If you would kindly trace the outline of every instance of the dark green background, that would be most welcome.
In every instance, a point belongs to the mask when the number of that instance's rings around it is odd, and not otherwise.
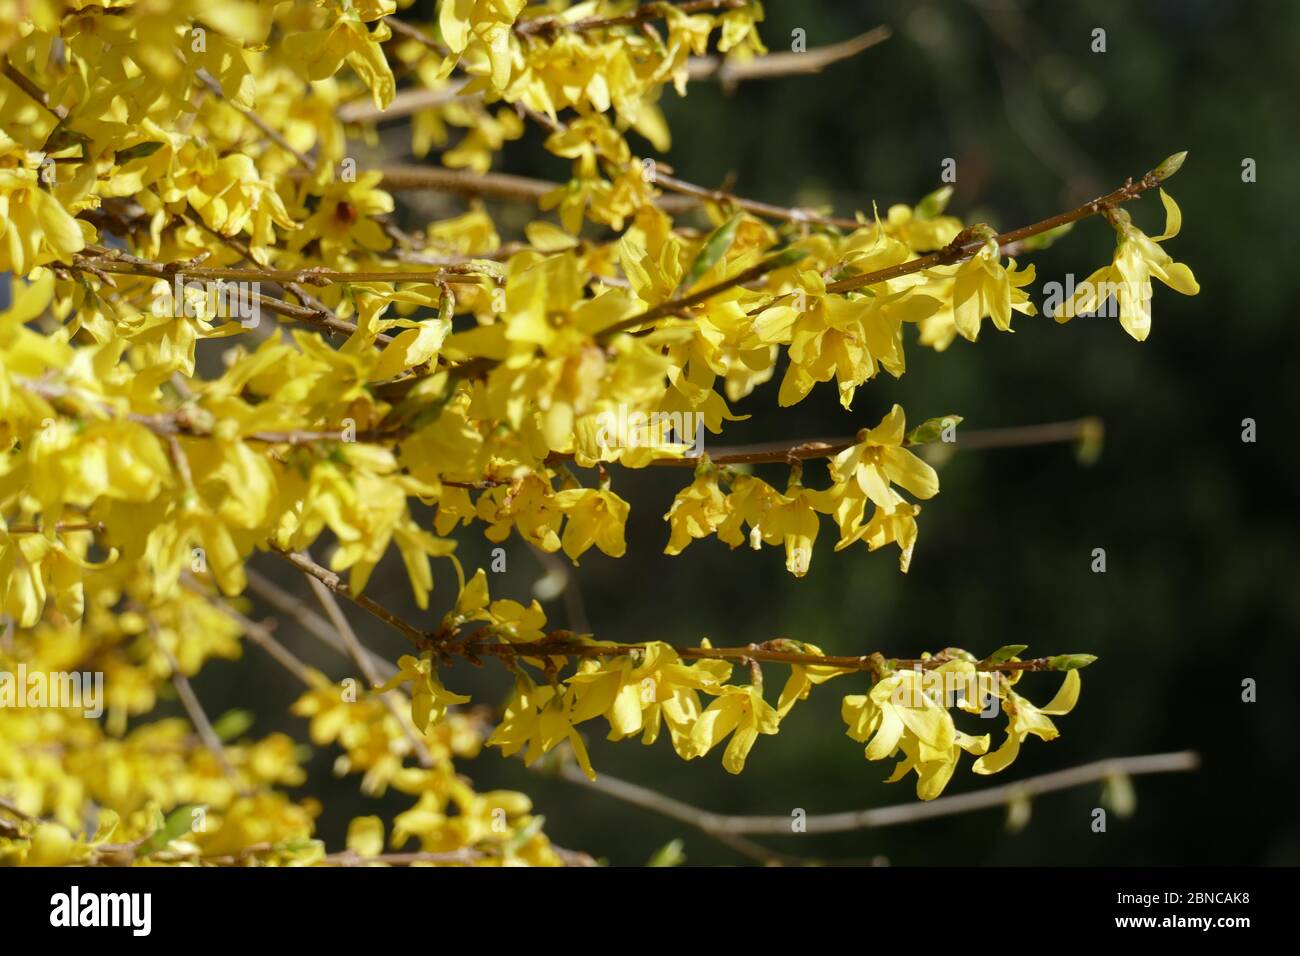
[[[736,193],[779,203],[831,203],[841,213],[915,199],[936,187],[943,158],[959,163],[952,212],[1008,230],[1109,190],[1182,148],[1191,155],[1169,188],[1184,210],[1184,232],[1166,248],[1195,271],[1202,294],[1186,299],[1157,284],[1151,339],[1134,343],[1114,320],[1017,317],[1014,336],[987,329],[976,347],[961,340],[941,355],[909,342],[907,376],[873,380],[846,414],[829,386],[784,413],[776,409],[776,379],[737,409],[754,417],[729,429],[725,443],[852,433],[900,401],[914,420],[956,411],[971,429],[1100,416],[1106,423],[1105,451],[1095,467],[1080,467],[1068,445],[960,453],[941,470],[942,494],[926,505],[911,573],[898,573],[894,552],[833,551],[832,527],[826,523],[807,578],[790,578],[776,549],[731,551],[712,539],[669,559],[663,515],[686,473],[615,474],[615,488],[633,503],[628,557],[617,562],[592,551],[577,570],[593,627],[602,639],[742,643],[786,636],[815,642],[829,652],[901,655],[958,644],[980,655],[1012,641],[1039,653],[1094,652],[1101,660],[1084,673],[1082,699],[1052,744],[1030,740],[1014,767],[996,778],[974,778],[964,757],[949,794],[1114,756],[1196,749],[1205,761],[1199,773],[1137,778],[1138,812],[1098,835],[1089,828],[1098,786],[1039,798],[1027,829],[1010,835],[998,810],[884,830],[770,841],[780,852],[839,859],[884,858],[895,864],[1153,864],[1300,863],[1295,791],[1297,583],[1293,481],[1296,229],[1296,59],[1300,5],[1251,3],[843,3],[770,2],[764,34],[772,50],[786,49],[795,26],[817,47],[889,23],[894,38],[817,76],[751,83],[730,94],[704,82],[664,99],[675,136],[669,159],[681,178],[713,186],[734,172]],[[719,751],[686,765],[667,747],[602,741],[603,721],[587,725],[596,767],[719,813],[821,813],[914,800],[913,782],[884,785],[890,762],[868,763],[843,731],[838,700],[862,681],[842,677],[795,710],[779,736],[760,738],[741,777],[722,771]],[[480,789],[507,785],[531,792],[556,842],[625,864],[641,864],[665,841],[681,835],[691,864],[745,861],[705,835],[488,754],[464,768]],[[213,663],[198,683],[212,710],[258,701],[259,732],[279,725],[292,691],[255,649],[240,666]],[[1112,255],[1112,230],[1096,218],[1033,259],[1042,282],[1089,274]],[[312,787],[325,798],[322,833],[336,845],[351,814],[403,810],[406,798],[362,801],[354,777],[331,782],[326,752],[314,760]],[[505,150],[506,171],[555,177],[566,173],[532,134]],[[514,540],[507,574],[493,577],[494,595],[526,599],[539,566]],[[369,592],[392,607],[409,607],[409,590],[395,558],[374,577]],[[449,685],[503,696],[509,684],[497,668],[446,674]],[[1132,208],[1136,222],[1155,235],[1164,222],[1153,194]],[[365,639],[395,658],[401,643],[354,614]],[[1054,692],[1058,677],[1030,674],[1020,686],[1041,704]],[[467,566],[487,557],[476,533],[461,546]],[[435,609],[452,599],[451,578],[440,572]],[[1092,548],[1106,548],[1108,573],[1090,572]],[[1258,443],[1241,442],[1244,417],[1258,421]],[[1241,681],[1258,681],[1258,703],[1241,702]],[[1242,183],[1242,158],[1257,160],[1258,182]],[[1090,51],[1095,27],[1107,30],[1107,52]],[[261,558],[257,565],[292,583],[292,574]],[[306,656],[315,651],[282,629]]]

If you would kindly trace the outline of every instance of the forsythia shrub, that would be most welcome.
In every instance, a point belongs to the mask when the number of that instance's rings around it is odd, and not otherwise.
[[[669,3],[441,0],[432,25],[402,20],[395,0],[0,0],[0,270],[12,274],[11,303],[0,322],[0,677],[0,861],[8,863],[295,864],[385,861],[388,845],[430,864],[562,864],[575,858],[549,843],[524,794],[475,791],[456,766],[489,746],[532,762],[565,743],[591,777],[583,731],[653,743],[662,733],[686,761],[723,749],[722,765],[738,774],[759,736],[774,734],[815,686],[844,677],[843,720],[869,760],[897,759],[892,780],[913,773],[922,800],[940,794],[965,750],[980,775],[1006,768],[1030,734],[1049,741],[1076,700],[1087,654],[1024,659],[1015,645],[980,656],[952,647],[901,662],[870,653],[836,657],[792,638],[718,648],[703,640],[623,644],[549,627],[542,606],[491,597],[484,569],[467,574],[455,557],[455,529],[477,524],[492,543],[515,535],[544,552],[624,554],[629,502],[619,495],[620,471],[666,464],[696,465],[666,512],[667,554],[714,535],[731,547],[780,548],[792,576],[807,574],[825,515],[839,532],[835,547],[895,548],[904,573],[916,547],[920,504],[940,491],[935,469],[915,452],[961,421],[946,415],[909,428],[900,406],[847,443],[694,458],[693,425],[719,435],[749,394],[781,370],[778,404],[789,407],[831,381],[845,409],[867,381],[905,373],[905,339],[938,350],[1036,312],[1028,293],[1035,267],[1016,262],[1086,216],[1103,215],[1117,232],[1116,254],[1056,317],[1094,310],[1115,283],[1122,326],[1139,342],[1150,332],[1150,276],[1187,295],[1197,282],[1159,246],[1179,231],[1179,208],[1161,188],[1165,231],[1148,237],[1122,208],[1175,173],[1183,154],[1090,204],[1007,234],[947,214],[948,191],[844,220],[814,209],[782,209],[687,184],[638,151],[664,152],[671,141],[658,101],[666,84],[682,95],[706,55],[741,65],[764,58],[760,3],[728,0]],[[164,683],[190,704],[188,681],[209,659],[239,657],[246,639],[268,648],[304,685],[292,712],[369,795],[394,789],[414,801],[392,821],[359,817],[334,853],[313,837],[318,804],[286,793],[303,782],[305,746],[280,733],[255,741],[189,707],[190,719],[148,720]],[[250,557],[269,551],[301,569],[340,631],[335,594],[355,601],[411,639],[412,653],[386,669],[343,633],[368,681],[360,690],[297,664],[244,610]],[[481,204],[410,233],[396,225],[390,183],[492,194],[491,164],[531,124],[573,169],[568,182],[531,193],[543,212],[518,241],[503,240]],[[410,116],[414,156],[438,152],[444,166],[367,169],[348,154],[388,115]],[[451,659],[498,658],[515,685],[502,714],[471,706],[443,666]],[[440,608],[433,628],[398,619],[363,593],[379,561],[396,549],[419,608]],[[21,698],[44,675],[102,673],[103,716]],[[1001,742],[957,730],[952,711],[981,712],[994,703],[1008,721]],[[1024,670],[1063,672],[1057,697],[1038,708],[1015,690]],[[453,564],[460,592],[434,599],[431,558]],[[802,460],[830,459],[825,486],[804,485]],[[789,671],[775,701],[762,687],[763,665]],[[790,465],[784,488],[756,476],[753,464]],[[307,553],[326,533],[333,541],[326,568]]]

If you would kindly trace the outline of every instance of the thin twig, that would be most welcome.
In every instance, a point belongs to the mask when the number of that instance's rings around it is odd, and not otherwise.
[[[272,549],[328,590],[348,598],[404,635],[419,649],[467,657],[492,656],[507,659],[564,657],[591,658],[624,656],[644,652],[645,645],[585,641],[568,630],[551,631],[543,641],[511,643],[486,641],[479,636],[492,634],[490,628],[475,632],[462,640],[452,641],[460,634],[421,631],[364,595],[355,594],[342,583],[337,574],[322,567],[306,554],[284,551],[271,544]],[[864,671],[880,675],[889,670],[907,669],[930,670],[954,659],[944,652],[922,659],[887,659],[878,653],[852,656],[830,656],[787,650],[785,642],[779,640],[736,647],[716,647],[672,646],[681,658],[724,660],[747,664],[751,661],[831,667],[849,672]],[[1002,672],[1053,671],[1081,666],[1074,654],[1021,660],[981,660],[975,663],[976,670]]]
[[[245,569],[249,590],[280,612],[290,616],[312,636],[342,656],[350,657],[348,650],[336,630],[304,600],[282,588],[265,575],[250,567]],[[393,663],[372,650],[365,648],[366,654],[370,664],[382,681],[386,681],[398,671]]]
[[[680,4],[650,3],[642,4],[629,13],[615,16],[590,16],[568,21],[556,16],[543,16],[517,21],[514,25],[514,32],[519,35],[553,34],[561,32],[587,32],[623,26],[637,26],[665,16],[664,7],[670,7],[682,13],[696,13],[735,9],[745,6],[748,0],[687,0]]]
[[[1034,425],[963,431],[957,428],[954,441],[947,446],[955,450],[978,450],[1077,441],[1102,429],[1101,420],[1095,417]],[[722,447],[708,454],[709,461],[716,465],[783,463],[832,457],[858,443],[860,439],[855,436],[787,442],[776,442]],[[654,458],[652,465],[674,467],[697,467],[700,458]],[[905,441],[905,447],[919,447]]]
[[[1001,250],[1026,239],[1104,212],[1120,204],[1136,199],[1148,190],[1160,185],[1161,179],[1153,169],[1136,181],[1129,179],[1125,184],[1113,191],[1070,210],[1037,222],[993,237]],[[972,236],[975,230],[968,228],[958,235],[947,247],[934,253],[893,266],[862,275],[849,277],[829,284],[825,287],[828,293],[842,293],[887,281],[935,267],[955,264],[970,258],[979,252],[987,243],[987,239]]]
[[[424,644],[427,638],[426,633],[395,615],[365,595],[354,593],[335,572],[329,571],[303,553],[289,552],[271,544],[269,548],[310,577],[318,581],[335,594],[343,596],[386,623],[405,636],[418,647]]]
[[[377,168],[382,176],[380,184],[387,191],[396,192],[428,190],[446,192],[466,196],[537,203],[543,196],[563,187],[561,183],[499,172],[479,173],[475,171],[406,164],[391,164]],[[674,216],[698,207],[699,203],[687,197],[663,196],[656,199],[656,205]]]
[[[1193,771],[1200,766],[1199,754],[1187,751],[1122,758],[1113,758],[969,793],[935,799],[841,813],[806,816],[803,833],[837,833],[905,824],[973,811],[1005,806],[1010,800],[1063,790],[1121,775],[1134,776]],[[560,771],[565,779],[686,824],[714,836],[748,834],[792,835],[790,816],[751,816],[719,814],[703,810],[645,787],[602,774],[593,782],[576,768],[567,765]]]
[[[102,522],[60,522],[55,523],[53,530],[57,533],[65,533],[83,531],[98,533],[103,532],[104,526]],[[6,530],[10,534],[45,534],[47,529],[41,525],[33,523],[17,523],[8,526]]]
[[[801,208],[790,208],[737,196],[727,191],[710,189],[689,183],[660,171],[656,171],[652,180],[655,184],[676,192],[709,202],[740,208],[759,216],[795,223],[805,223],[833,227],[838,229],[853,230],[865,225],[855,219],[823,215],[813,210]]]
[[[728,89],[741,82],[797,75],[818,74],[829,65],[852,57],[890,38],[893,34],[889,27],[882,25],[847,40],[798,52],[773,53],[744,60],[714,55],[691,57],[688,62],[688,76],[691,81],[716,80]]]
[[[334,592],[315,576],[309,576],[308,581],[347,649],[350,657],[366,679],[372,691],[384,683],[376,669],[372,666],[365,648],[357,637],[336,599]],[[418,729],[412,724],[409,712],[398,706],[397,699],[406,700],[399,695],[396,699],[393,691],[382,693],[381,698],[386,708],[402,728],[423,767],[433,767],[434,761]],[[309,561],[310,555],[304,555]]]
[[[591,628],[577,575],[571,565],[554,554],[543,550],[535,545],[530,545],[530,549],[536,559],[547,573],[547,578],[555,578],[561,582],[560,590],[564,600],[568,626],[572,630],[579,633],[589,633]]]
[[[188,679],[181,669],[178,661],[162,640],[157,622],[149,616],[148,625],[154,645],[167,661],[170,671],[170,678],[178,697],[192,725],[206,749],[211,753],[227,778],[233,782],[242,795],[253,792],[242,783],[238,773],[227,757],[222,741],[216,733]]]
[[[812,48],[802,53],[787,52],[763,55],[746,60],[716,55],[691,56],[687,62],[688,79],[693,82],[714,81],[729,90],[742,82],[819,73],[829,65],[847,59],[890,38],[892,32],[888,26],[879,26],[856,37],[836,43]],[[400,90],[386,108],[378,109],[368,97],[343,104],[338,111],[339,120],[346,123],[365,123],[399,118],[454,102],[480,100],[482,94],[465,94],[461,92],[468,80],[460,79],[437,89],[417,87]],[[398,29],[393,18],[387,18],[395,31],[429,45],[430,39],[403,22],[406,32]]]
[[[297,162],[307,169],[311,169],[314,165],[311,159],[290,144],[286,138],[254,111],[237,105],[226,98],[219,83],[201,67],[194,74],[216,98],[225,103],[242,116],[276,144],[294,157]]]
[[[270,629],[262,624],[247,617],[223,600],[214,595],[204,595],[215,608],[240,625],[246,637],[261,647],[275,660],[307,688],[315,687],[310,668],[275,638]]]
[[[735,287],[748,283],[772,271],[789,265],[791,260],[782,253],[777,253],[723,280],[689,295],[669,299],[638,314],[617,322],[603,329],[597,336],[597,341],[605,342],[619,332],[630,330],[655,321],[663,317],[680,313]]]
[[[67,109],[62,106],[50,107],[48,95],[39,86],[11,64],[6,57],[0,60],[0,72],[35,102],[60,121],[66,120],[68,113]]]

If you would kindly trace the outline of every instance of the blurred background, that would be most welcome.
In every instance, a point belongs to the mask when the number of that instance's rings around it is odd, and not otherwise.
[[[1202,294],[1186,299],[1157,284],[1150,340],[1137,344],[1113,320],[1016,317],[1014,336],[986,329],[977,347],[961,340],[940,355],[909,341],[908,374],[899,382],[882,375],[860,391],[850,414],[827,386],[793,409],[776,409],[777,377],[735,410],[753,415],[722,438],[726,444],[853,434],[900,401],[912,421],[957,412],[970,430],[1100,417],[1105,443],[1096,464],[1083,465],[1070,444],[959,452],[941,467],[942,494],[925,506],[910,574],[898,573],[895,550],[832,552],[831,526],[824,526],[807,578],[791,578],[778,549],[730,551],[712,538],[667,558],[664,513],[689,476],[672,468],[615,476],[615,488],[633,503],[628,556],[615,562],[592,550],[575,571],[591,627],[603,639],[740,644],[786,636],[815,643],[829,653],[907,656],[956,644],[981,656],[1006,643],[1029,644],[1029,653],[1092,652],[1101,660],[1084,672],[1082,698],[1054,743],[1028,742],[1014,766],[996,778],[975,778],[966,757],[946,792],[956,794],[1106,758],[1191,749],[1204,761],[1199,772],[1135,778],[1136,814],[1091,831],[1100,784],[1037,798],[1027,824],[1012,833],[1003,808],[885,829],[766,840],[774,851],[806,857],[899,864],[1300,864],[1295,742],[1300,713],[1292,666],[1300,624],[1296,497],[1289,481],[1298,336],[1291,287],[1300,178],[1296,176],[1299,4],[1168,2],[853,2],[772,0],[762,34],[773,51],[788,50],[792,29],[805,29],[810,49],[888,24],[893,38],[817,75],[748,83],[732,91],[704,81],[663,100],[675,139],[667,160],[680,178],[780,204],[831,205],[841,214],[915,200],[939,186],[942,160],[957,159],[953,214],[1009,230],[1110,190],[1184,148],[1190,157],[1169,188],[1184,210],[1184,231],[1166,247],[1197,274]],[[838,707],[853,678],[841,678],[795,710],[778,736],[760,738],[741,777],[724,773],[718,752],[685,765],[667,744],[605,743],[599,721],[586,726],[596,769],[714,812],[789,816],[915,802],[913,779],[887,786],[890,761],[871,763],[845,734]],[[530,792],[553,840],[619,864],[641,864],[678,836],[689,864],[745,863],[747,858],[696,830],[489,753],[463,766],[480,790],[503,786]],[[195,684],[210,713],[258,701],[255,732],[306,727],[283,713],[295,690],[251,648],[241,663],[211,662]],[[332,752],[318,753],[306,790],[323,798],[322,836],[339,846],[351,815],[402,811],[407,798],[361,799],[355,778],[331,778]],[[1113,231],[1096,218],[1037,255],[1039,309],[1043,282],[1083,278],[1112,257]],[[507,573],[492,576],[493,596],[527,600],[544,570],[525,546],[510,541]],[[503,171],[555,179],[568,174],[533,132],[505,149]],[[373,577],[368,594],[415,617],[396,555]],[[448,673],[450,686],[504,700],[510,682],[498,667]],[[348,610],[366,642],[392,659],[404,650],[399,639]],[[1150,235],[1164,228],[1159,200],[1152,194],[1128,209]],[[1056,691],[1058,675],[1027,675],[1019,688],[1041,705]],[[285,619],[280,632],[298,652],[340,671]],[[493,205],[505,235],[537,215],[534,209]],[[488,563],[487,543],[467,533],[460,553],[468,568]],[[304,592],[293,571],[263,557],[257,567]],[[554,626],[574,623],[561,599],[547,603]],[[452,599],[455,583],[443,573],[433,607]],[[1258,681],[1258,703],[1242,703],[1243,679]],[[1242,419],[1257,421],[1258,442],[1242,443]],[[1106,549],[1107,573],[1092,573],[1092,550]],[[1257,182],[1242,182],[1244,159],[1256,160]],[[421,227],[430,215],[417,201],[408,221]],[[1092,52],[1095,29],[1105,29],[1106,52]],[[786,670],[769,667],[768,682],[779,687]],[[759,473],[784,486],[783,468]]]

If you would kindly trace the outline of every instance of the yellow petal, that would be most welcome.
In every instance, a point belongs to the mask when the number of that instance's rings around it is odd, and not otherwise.
[[[1063,715],[1069,713],[1077,703],[1081,685],[1081,678],[1078,669],[1068,671],[1062,686],[1049,704],[1039,709],[1041,713],[1052,715]]]

